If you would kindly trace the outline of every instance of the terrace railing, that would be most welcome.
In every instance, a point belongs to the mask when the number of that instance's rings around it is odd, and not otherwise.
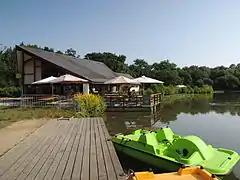
[[[16,98],[0,98],[0,106],[20,107],[61,107],[59,108],[63,107],[68,106],[72,103],[73,105],[71,97],[70,99],[65,96],[61,96],[55,95],[51,96],[47,95],[23,95],[22,97]]]
[[[135,107],[150,106],[154,106],[160,104],[161,100],[161,95],[159,92],[158,94],[144,95],[131,96],[125,95],[120,95],[112,94],[114,95],[109,94],[104,96],[105,100],[107,104],[107,107]]]

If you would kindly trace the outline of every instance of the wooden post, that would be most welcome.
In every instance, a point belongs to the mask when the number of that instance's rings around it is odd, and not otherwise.
[[[24,63],[24,53],[25,52],[21,51],[21,54],[22,58],[21,56],[22,62],[22,91],[21,96],[23,96],[24,92],[24,80],[25,76]]]
[[[89,84],[87,83],[85,84],[83,84],[83,94],[89,94]]]
[[[33,58],[33,62],[34,70],[34,83],[36,80],[36,60],[37,59]]]

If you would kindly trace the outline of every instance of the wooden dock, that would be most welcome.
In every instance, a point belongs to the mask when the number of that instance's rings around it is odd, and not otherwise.
[[[58,180],[62,179],[67,180],[121,180],[125,179],[122,168],[119,161],[112,143],[109,139],[109,135],[102,119],[100,118],[80,118],[82,119],[59,120],[51,120],[41,127],[35,132],[20,143],[10,150],[0,158],[0,180],[44,180]]]

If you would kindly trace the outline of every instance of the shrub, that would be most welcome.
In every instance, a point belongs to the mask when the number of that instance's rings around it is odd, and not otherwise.
[[[0,88],[0,96],[3,97],[17,97],[21,95],[21,88],[19,87],[3,87],[5,88]]]
[[[172,95],[176,93],[177,92],[176,87],[172,86],[165,86],[164,91],[166,96],[167,95]]]
[[[201,88],[200,88],[196,86],[192,89],[194,89],[194,93],[197,94],[201,93]]]
[[[75,105],[77,112],[81,114],[84,117],[96,117],[101,116],[104,112],[106,108],[106,104],[104,100],[101,96],[92,94],[76,94],[75,96],[74,94],[74,99]]]
[[[158,84],[158,93],[164,94],[165,92],[164,85],[160,84],[159,86]]]
[[[213,89],[212,86],[206,85],[204,85],[201,87],[196,86],[193,88],[189,86],[181,88],[178,88],[174,86],[170,86],[156,85],[152,85],[150,89],[147,90],[148,95],[149,94],[158,93],[162,93],[164,95],[182,94],[191,94],[195,93],[196,94],[209,93],[213,93]]]
[[[151,89],[154,93],[158,93],[159,92],[159,88],[158,85],[154,84],[152,85],[151,85],[150,89],[151,87]]]
[[[212,86],[206,85],[204,85],[201,89],[201,93],[213,93],[214,92]]]
[[[188,92],[188,88],[186,87],[182,87],[184,88],[179,88],[178,93],[185,94],[191,94]]]
[[[199,79],[196,81],[196,85],[199,87],[203,87],[204,83],[205,82],[201,79]]]
[[[194,89],[192,87],[188,86],[187,87],[187,93],[190,94],[194,93]]]
[[[154,91],[152,89],[148,88],[148,89],[144,91],[144,95],[149,95],[154,94]]]

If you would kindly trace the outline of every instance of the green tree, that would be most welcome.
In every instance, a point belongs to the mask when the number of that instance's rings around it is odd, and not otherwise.
[[[195,84],[199,87],[202,87],[204,85],[204,81],[202,79],[198,79]]]
[[[44,51],[53,52],[55,51],[53,50],[55,49],[51,48],[45,46],[43,49]]]
[[[144,75],[146,76],[150,76],[151,72],[151,66],[143,59],[136,59],[133,64],[129,66],[129,71],[133,77],[139,77]]]
[[[66,50],[65,53],[66,55],[74,57],[76,56],[76,50],[72,49],[74,48],[70,48]]]
[[[238,89],[240,84],[240,82],[238,78],[232,75],[224,75],[226,76],[221,76],[217,78],[216,77],[215,83],[215,87],[218,89],[224,89],[229,90]]]
[[[18,84],[18,80],[16,79],[17,65],[16,54],[16,50],[11,48],[3,47],[0,50],[0,87],[11,86],[15,86]]]
[[[214,84],[212,79],[208,78],[204,78],[203,81],[205,85],[208,85],[213,86],[213,84]]]
[[[121,72],[123,73],[128,72],[128,67],[126,63],[125,65],[126,56],[122,55],[117,55],[112,53],[106,52],[100,53],[92,52],[94,53],[89,53],[84,56],[85,59],[87,59],[102,62],[115,72]]]
[[[61,51],[60,50],[56,51],[56,53],[61,54],[65,54]]]
[[[183,69],[178,68],[180,69],[178,69],[179,75],[179,76],[182,80],[183,84],[188,85],[192,85],[193,83],[192,84],[192,79],[191,74],[187,71]]]

